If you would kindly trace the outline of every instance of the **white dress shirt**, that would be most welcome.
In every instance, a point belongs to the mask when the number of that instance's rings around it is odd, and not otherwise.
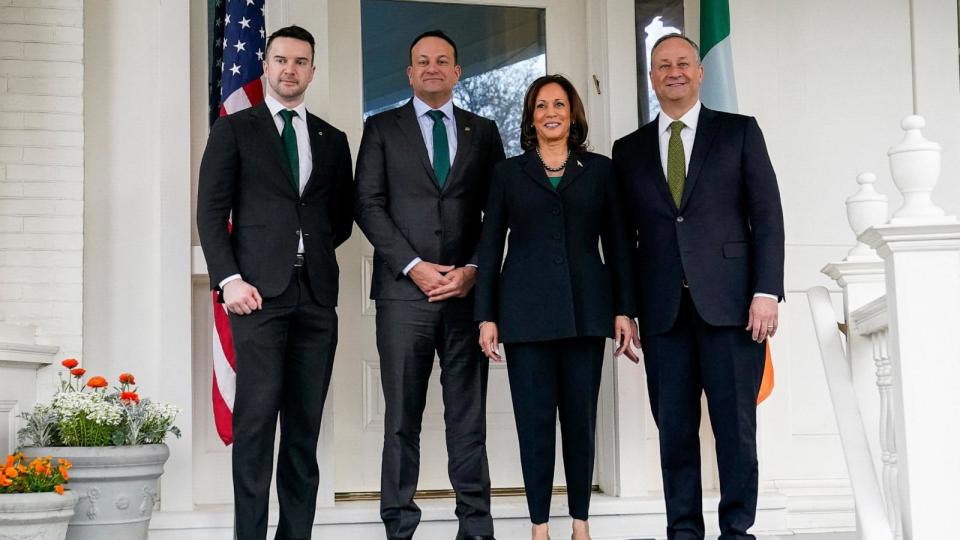
[[[670,124],[676,120],[683,122],[684,126],[680,132],[680,136],[684,150],[685,166],[685,175],[689,170],[690,160],[693,148],[700,113],[702,105],[699,99],[689,110],[678,119],[670,118],[665,112],[661,111],[658,117],[658,127],[660,154],[660,159],[665,179],[668,175],[667,167],[669,144],[671,133]],[[764,297],[779,300],[777,296],[761,292],[755,292],[754,297]]]
[[[291,109],[297,113],[292,119],[292,124],[296,135],[298,151],[299,171],[299,191],[301,195],[312,173],[313,164],[309,133],[306,121],[307,115],[305,104],[302,102]],[[284,121],[279,112],[287,108],[268,93],[265,98],[265,103],[271,114],[280,135],[282,136]],[[241,274],[234,274],[221,281],[219,285],[221,289],[229,282],[241,278]],[[304,253],[304,243],[301,235],[298,246],[298,253]]]
[[[433,137],[434,119],[427,114],[433,109],[418,97],[413,96],[413,105],[431,164],[433,163]],[[452,166],[456,153],[458,144],[457,138],[456,121],[454,115],[454,107],[451,99],[436,110],[442,111],[445,115],[443,120],[447,135],[450,164]],[[402,271],[405,276],[417,264],[423,260],[419,257],[415,257]]]

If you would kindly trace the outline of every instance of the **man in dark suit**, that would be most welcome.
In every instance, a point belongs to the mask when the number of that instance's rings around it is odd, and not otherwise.
[[[233,469],[236,539],[265,539],[277,414],[281,415],[281,434],[277,470],[277,489],[281,508],[276,539],[309,539],[315,510],[319,476],[316,452],[323,407],[330,379],[337,339],[338,266],[334,250],[350,236],[352,227],[352,187],[350,154],[345,134],[305,110],[304,93],[313,76],[314,39],[306,30],[292,25],[269,36],[263,70],[268,83],[266,102],[219,119],[212,128],[200,168],[197,223],[211,283],[230,312],[237,375],[233,422]],[[228,235],[227,222],[232,212],[233,233]]]
[[[388,539],[411,539],[420,520],[420,511],[414,500],[419,471],[419,439],[428,383],[435,353],[439,355],[450,481],[456,493],[456,513],[460,523],[457,539],[485,540],[494,537],[490,511],[490,486],[485,441],[485,408],[488,362],[477,346],[479,331],[473,320],[473,289],[482,211],[493,165],[505,157],[496,123],[453,106],[452,91],[461,74],[455,43],[439,30],[417,36],[410,48],[411,63],[406,71],[415,96],[404,106],[369,117],[365,126],[356,170],[357,222],[375,249],[371,294],[377,305],[377,340],[386,408],[381,483],[381,514]]]
[[[660,431],[661,461],[670,540],[704,539],[699,450],[700,396],[705,391],[715,439],[721,488],[719,519],[722,540],[749,539],[757,504],[756,400],[762,376],[765,348],[763,341],[777,332],[778,301],[783,297],[784,238],[782,208],[776,179],[759,126],[751,117],[713,111],[699,104],[699,91],[703,73],[696,44],[679,33],[661,38],[653,47],[650,76],[662,110],[657,119],[615,143],[612,154],[632,218],[630,226],[637,239],[637,283],[639,302],[639,325],[652,411]]]

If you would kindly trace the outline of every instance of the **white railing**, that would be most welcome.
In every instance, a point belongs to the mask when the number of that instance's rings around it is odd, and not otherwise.
[[[956,333],[960,320],[960,223],[933,204],[930,196],[940,171],[940,147],[922,136],[923,119],[913,115],[902,122],[906,137],[888,152],[893,180],[904,195],[904,204],[888,221],[886,197],[874,191],[875,174],[863,173],[857,179],[861,189],[847,200],[848,220],[859,241],[843,261],[826,265],[822,271],[839,283],[843,296],[843,320],[838,327],[828,290],[818,286],[807,291],[857,508],[858,531],[861,539],[916,539],[956,537],[949,498],[960,483],[960,461],[955,450],[960,444],[960,428],[949,426],[952,411],[960,410],[960,395],[951,387],[960,376],[960,341]]]

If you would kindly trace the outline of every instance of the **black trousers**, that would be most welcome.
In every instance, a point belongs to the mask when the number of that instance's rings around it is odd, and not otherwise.
[[[419,523],[421,511],[414,501],[420,466],[420,433],[429,379],[436,354],[440,362],[449,479],[456,493],[456,512],[459,522],[458,537],[465,535],[493,535],[493,523],[490,514],[490,485],[486,446],[486,428],[485,421],[488,362],[478,345],[479,331],[473,320],[473,299],[451,299],[432,304],[425,300],[409,301],[377,301],[376,330],[385,403],[385,426],[381,478],[381,515],[388,539],[410,539]]]
[[[505,349],[510,387],[519,440],[522,470],[530,518],[535,525],[548,522],[553,483],[557,414],[560,420],[563,456],[567,487],[568,504],[571,518],[588,520],[595,456],[595,430],[605,339],[601,337],[580,337],[555,341],[505,344]]]
[[[756,402],[764,366],[765,345],[754,342],[744,327],[719,327],[708,325],[697,312],[686,288],[683,293],[678,317],[672,329],[665,333],[641,337],[652,411],[660,433],[660,452],[668,526],[667,533],[670,540],[702,540],[704,536],[700,455],[698,434],[701,418],[700,396],[705,391],[716,445],[721,492],[719,519],[722,540],[743,540],[756,538],[747,532],[755,520],[758,484],[758,465],[756,445]]]
[[[230,315],[236,362],[236,395],[233,414],[233,474],[235,505],[235,537],[239,540],[263,540],[267,533],[268,502],[278,413],[280,420],[280,442],[276,473],[280,512],[276,540],[310,539],[316,504],[319,475],[316,453],[322,412],[330,380],[337,341],[337,316],[334,307],[317,305],[310,292],[305,267],[292,270],[294,275],[288,288],[278,297],[264,299],[262,309],[243,316]]]

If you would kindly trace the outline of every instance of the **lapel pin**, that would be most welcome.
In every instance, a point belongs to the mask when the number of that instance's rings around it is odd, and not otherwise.
[[[323,132],[321,131],[316,132],[319,134],[317,135],[323,136]]]
[[[581,161],[579,160],[577,160],[577,165],[581,167],[583,167],[583,165]]]
[[[464,131],[471,131],[471,128],[469,126],[465,126],[467,127],[464,127]]]

